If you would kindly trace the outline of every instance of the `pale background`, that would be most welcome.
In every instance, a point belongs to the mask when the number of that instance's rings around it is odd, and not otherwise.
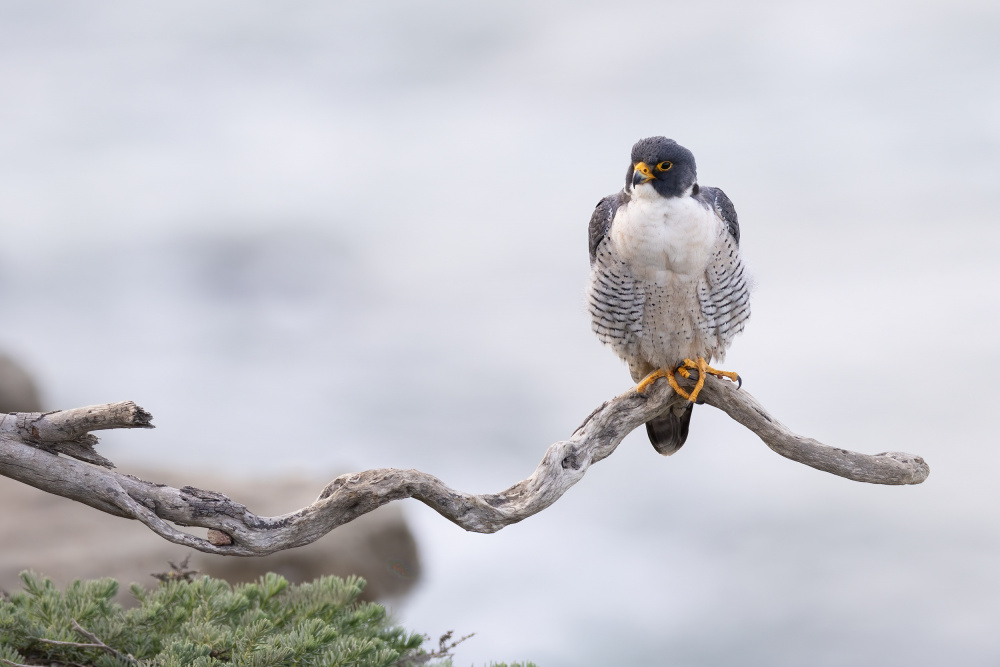
[[[582,295],[588,272],[586,225],[595,202],[620,187],[633,141],[663,133],[695,151],[703,184],[723,187],[739,209],[746,258],[757,279],[753,317],[725,363],[768,408],[798,432],[863,452],[902,450],[925,456],[933,473],[922,486],[898,488],[856,484],[783,460],[711,407],[697,409],[688,445],[670,460],[655,454],[640,431],[546,512],[492,536],[467,534],[413,500],[404,504],[420,541],[425,577],[418,591],[394,612],[412,630],[478,634],[459,649],[457,665],[529,658],[542,665],[994,665],[1000,662],[1000,541],[996,407],[1000,173],[1000,4],[992,1],[540,2],[64,2],[0,1],[0,348],[18,356],[37,376],[52,408],[132,398],[155,414],[156,431],[107,435],[101,451],[127,469],[185,462],[193,470],[329,472],[385,466],[418,467],[465,491],[497,491],[529,474],[550,442],[566,437],[596,405],[629,387],[628,371],[590,333]],[[400,397],[395,413],[380,410],[386,391]]]

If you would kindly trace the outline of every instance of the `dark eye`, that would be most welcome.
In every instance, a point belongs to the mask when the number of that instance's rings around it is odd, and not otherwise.
[[[673,165],[673,163],[669,161],[664,161],[657,164],[656,167],[658,171],[665,172],[671,169]]]

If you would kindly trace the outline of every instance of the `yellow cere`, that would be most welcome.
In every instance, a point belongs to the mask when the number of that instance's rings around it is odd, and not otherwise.
[[[635,163],[634,169],[648,178],[655,178],[655,177],[648,165],[643,162]]]

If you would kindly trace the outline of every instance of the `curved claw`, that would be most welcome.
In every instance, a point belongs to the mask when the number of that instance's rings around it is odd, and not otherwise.
[[[709,366],[707,360],[702,357],[698,357],[697,362],[687,358],[676,371],[687,377],[686,369],[698,370],[698,379],[695,387],[687,398],[691,401],[697,403],[698,396],[704,384],[704,377],[709,374],[721,378],[725,378],[737,383],[739,389],[742,384],[742,379],[737,373],[733,372],[717,370]]]

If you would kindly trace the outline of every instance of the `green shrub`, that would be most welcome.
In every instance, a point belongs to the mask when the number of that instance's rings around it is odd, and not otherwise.
[[[75,581],[62,592],[48,579],[28,572],[21,575],[25,590],[0,598],[0,665],[46,664],[115,667],[137,666],[174,667],[313,665],[317,666],[378,667],[417,665],[448,667],[447,653],[421,650],[424,637],[390,624],[382,605],[356,601],[365,583],[361,578],[324,577],[311,583],[292,585],[278,575],[268,574],[255,583],[232,586],[225,581],[206,577],[165,581],[151,592],[133,583],[131,591],[140,605],[127,611],[111,600],[119,588],[114,579]]]

